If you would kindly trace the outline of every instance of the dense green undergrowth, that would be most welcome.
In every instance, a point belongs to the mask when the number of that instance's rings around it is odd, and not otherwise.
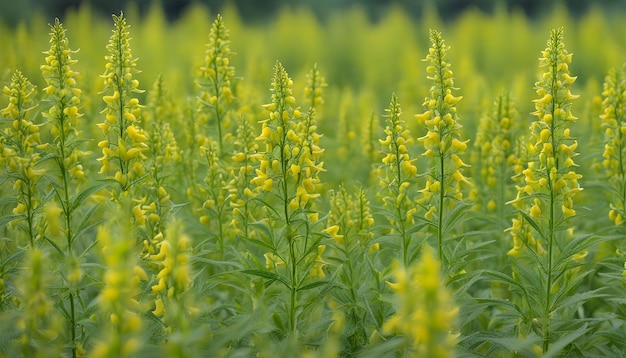
[[[0,52],[0,80],[3,84],[0,189],[0,354],[10,356],[419,356],[617,357],[626,351],[624,251],[626,121],[626,72],[622,21],[593,10],[575,23],[559,8],[534,23],[517,14],[468,12],[453,23],[444,23],[431,13],[417,24],[393,10],[377,24],[370,24],[358,9],[320,22],[306,12],[284,12],[271,25],[245,25],[232,10],[212,18],[198,7],[176,24],[167,24],[157,7],[142,20],[131,14],[113,15],[113,23],[96,18],[86,6],[45,28],[43,19],[15,29],[0,28],[7,50]]]

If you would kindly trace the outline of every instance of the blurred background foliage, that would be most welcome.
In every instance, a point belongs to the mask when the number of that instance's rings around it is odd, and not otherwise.
[[[503,5],[510,10],[520,10],[530,17],[539,16],[548,7],[556,3],[552,1],[537,0],[374,0],[208,0],[135,0],[131,2],[138,6],[141,13],[146,13],[153,3],[161,3],[168,20],[176,20],[191,6],[200,4],[207,7],[212,11],[220,11],[226,6],[234,6],[246,22],[255,21],[263,21],[276,16],[283,7],[311,9],[320,20],[339,10],[344,10],[354,6],[360,6],[364,8],[369,18],[376,21],[392,8],[400,7],[412,18],[420,18],[427,7],[434,7],[447,19],[452,19],[468,9],[478,9],[487,13],[493,13],[498,5]],[[129,0],[22,0],[20,1],[4,1],[0,3],[0,15],[5,23],[15,25],[20,21],[29,19],[34,10],[47,14],[51,21],[55,17],[61,17],[70,9],[75,9],[87,3],[98,13],[107,15],[118,12],[128,6]],[[611,11],[626,9],[626,0],[562,0],[562,4],[575,16],[583,15],[592,5],[599,6]]]
[[[231,32],[231,48],[237,54],[231,61],[237,72],[236,93],[251,118],[264,119],[261,105],[270,101],[269,86],[275,61],[280,60],[294,80],[297,100],[302,101],[306,74],[316,62],[329,85],[319,119],[329,159],[327,165],[334,174],[331,181],[358,180],[367,183],[370,161],[375,159],[382,130],[380,118],[388,104],[392,92],[396,93],[407,117],[422,112],[421,105],[430,85],[426,79],[424,58],[428,49],[428,28],[439,29],[450,46],[449,59],[464,100],[458,105],[467,138],[474,138],[480,117],[490,109],[494,99],[505,90],[510,93],[522,121],[532,121],[534,84],[538,77],[537,58],[545,47],[545,39],[551,28],[564,26],[566,47],[575,55],[570,71],[578,77],[575,90],[583,99],[576,102],[574,111],[581,117],[581,133],[593,133],[587,129],[599,127],[598,110],[602,83],[609,69],[626,61],[626,1],[570,1],[553,3],[542,1],[472,1],[452,0],[432,2],[402,1],[303,0],[299,1],[221,1],[193,2],[164,0],[152,3],[144,0],[128,3],[118,0],[53,0],[45,1],[26,0],[18,2],[1,2],[0,14],[11,19],[0,24],[0,36],[3,48],[0,52],[0,85],[7,85],[14,70],[19,68],[39,89],[44,87],[39,67],[48,44],[49,24],[57,15],[62,19],[72,48],[80,50],[75,56],[80,85],[86,94],[83,104],[87,122],[97,123],[103,106],[100,98],[105,49],[112,27],[111,14],[124,10],[131,28],[133,54],[137,56],[141,88],[149,89],[160,74],[178,103],[186,103],[199,93],[194,81],[202,64],[210,26],[219,10]],[[415,121],[408,120],[417,136],[422,135]],[[336,140],[347,137],[358,138],[352,141]]]

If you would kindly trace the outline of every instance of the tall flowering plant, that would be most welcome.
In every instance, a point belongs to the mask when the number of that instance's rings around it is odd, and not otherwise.
[[[426,112],[416,115],[416,119],[426,130],[426,134],[418,139],[425,149],[423,155],[429,158],[432,164],[425,186],[421,191],[423,195],[423,201],[427,208],[425,218],[430,221],[436,229],[437,250],[439,259],[445,271],[451,262],[445,239],[450,236],[453,225],[452,218],[461,216],[451,214],[465,207],[462,201],[464,196],[462,186],[470,184],[469,179],[463,175],[463,171],[468,165],[461,159],[467,148],[468,140],[462,140],[460,130],[462,126],[459,121],[456,105],[463,97],[454,95],[454,79],[450,64],[446,58],[449,47],[445,43],[440,31],[430,29],[430,35],[431,47],[425,60],[429,63],[426,70],[428,74],[427,78],[434,83],[430,89],[430,96],[425,98],[423,105]]]
[[[111,93],[103,96],[106,107],[102,112],[105,116],[105,120],[97,125],[102,129],[105,139],[97,144],[102,149],[102,156],[98,159],[101,164],[101,173],[108,175],[114,171],[112,178],[119,186],[120,192],[126,192],[136,183],[144,177],[146,170],[143,162],[146,158],[143,152],[148,148],[147,141],[148,137],[141,127],[141,107],[136,94],[143,92],[139,87],[139,81],[133,77],[140,71],[136,68],[136,60],[131,53],[129,28],[125,16],[121,15],[113,15],[115,28],[107,46],[109,54],[105,57],[107,61],[103,75],[105,91]]]
[[[306,114],[301,112],[293,95],[293,82],[279,61],[274,68],[274,77],[272,83],[272,102],[264,106],[269,111],[269,118],[263,121],[261,134],[256,140],[261,141],[259,166],[255,171],[256,175],[249,181],[254,188],[255,200],[265,206],[258,213],[259,218],[263,217],[255,227],[259,238],[248,241],[269,250],[264,255],[266,264],[264,270],[245,270],[246,273],[266,278],[282,283],[287,289],[289,296],[285,303],[284,330],[291,336],[301,331],[305,322],[299,319],[301,312],[301,299],[305,291],[326,285],[323,256],[326,246],[321,242],[327,237],[337,236],[337,226],[330,227],[322,231],[315,228],[322,224],[314,202],[320,197],[319,188],[321,184],[319,174],[325,170],[321,158],[324,151],[319,144],[320,136],[317,132],[317,124],[314,116],[315,111],[312,107]]]
[[[539,60],[539,66],[544,72],[534,87],[539,98],[534,100],[537,120],[531,123],[527,149],[528,161],[519,175],[516,198],[509,203],[518,211],[509,230],[513,238],[513,248],[508,252],[513,266],[513,276],[517,281],[513,287],[514,297],[521,298],[520,306],[522,321],[519,333],[524,336],[534,331],[541,337],[541,345],[536,347],[537,351],[546,353],[552,344],[562,336],[567,321],[568,330],[580,327],[579,334],[585,333],[582,324],[569,319],[570,313],[589,298],[573,296],[577,286],[589,272],[578,272],[591,242],[589,237],[575,237],[573,224],[575,217],[574,198],[582,189],[578,181],[582,176],[577,172],[576,157],[577,139],[572,136],[570,128],[576,118],[571,111],[573,100],[579,97],[571,93],[571,86],[577,78],[570,75],[569,66],[572,60],[572,54],[567,52],[563,41],[564,33],[562,27],[551,31],[547,46]]]

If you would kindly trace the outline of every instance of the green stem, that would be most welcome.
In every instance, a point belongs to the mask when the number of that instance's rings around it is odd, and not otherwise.
[[[215,94],[218,99],[215,103],[215,111],[218,133],[218,146],[218,157],[221,157],[223,152],[223,145],[221,119],[221,113],[219,109],[219,94],[220,84],[219,73],[216,59],[220,51],[220,49],[216,44],[214,52],[214,58],[212,62],[212,66],[215,73],[215,77],[213,82]],[[219,31],[219,27],[215,38],[219,39],[222,37]]]
[[[122,29],[117,28],[120,34],[120,38],[116,44],[116,51],[115,55],[120,66],[116,66],[116,71],[114,79],[115,83],[113,87],[114,93],[117,89],[119,93],[118,104],[119,134],[119,138],[124,144],[125,140],[124,134],[127,124],[124,115],[124,110],[126,93],[123,76],[126,69],[124,66],[123,53],[121,38]],[[118,155],[119,169],[122,174],[128,174],[128,163],[122,159],[120,155]],[[127,181],[126,185],[121,185],[122,191],[126,191],[130,185]]]
[[[281,126],[283,129],[282,134],[279,140],[280,150],[281,172],[281,183],[284,220],[287,240],[289,247],[289,253],[290,277],[290,299],[289,318],[290,328],[293,334],[297,332],[296,328],[297,322],[296,317],[298,281],[297,277],[297,260],[295,246],[295,239],[293,236],[290,219],[288,181],[288,171],[287,173],[288,159],[284,149],[287,142],[286,134],[288,128],[287,123],[283,120],[281,115]],[[284,99],[279,102],[278,109],[281,114],[285,111]],[[279,93],[283,93],[282,87]]]
[[[71,215],[68,174],[65,165],[66,156],[65,149],[65,142],[64,117],[61,117],[60,122],[60,157],[57,161],[63,182],[63,196],[61,200],[62,208],[65,219],[65,231],[68,248],[67,251],[68,257],[72,257],[72,247],[74,239],[72,230]],[[76,331],[77,325],[75,315],[75,307],[74,296],[71,292],[69,296],[70,306],[70,326],[72,342],[72,357],[75,358],[77,356],[76,341]]]
[[[554,234],[554,194],[551,190],[550,199],[549,226],[548,229],[548,261],[545,299],[544,306],[543,338],[543,352],[545,353],[549,347],[550,326],[551,300],[551,295],[553,280],[552,269],[553,271]]]
[[[72,349],[72,357],[75,358],[77,357],[76,338],[76,326],[77,328],[75,313],[75,307],[74,296],[71,292],[69,296],[70,306],[70,327],[71,331]]]
[[[547,352],[550,344],[551,312],[551,296],[553,281],[553,261],[555,233],[555,225],[554,218],[555,212],[554,208],[556,199],[553,184],[553,180],[557,178],[551,178],[551,169],[549,165],[546,166],[548,189],[550,194],[547,243],[548,247],[547,257],[548,261],[547,270],[546,287],[544,307],[543,338],[543,353]],[[551,92],[554,94],[552,100],[551,112],[553,120],[550,124],[550,129],[551,133],[550,137],[552,148],[552,154],[555,158],[554,163],[554,167],[558,174],[559,166],[558,158],[555,156],[557,145],[555,136],[556,124],[556,119],[554,115],[556,104],[556,94],[558,90],[556,85],[557,59],[552,59],[552,70],[553,76],[551,86]]]
[[[223,218],[222,213],[223,215],[223,210],[224,209],[220,208],[218,214],[218,222],[219,248],[221,257],[224,257],[224,244],[223,225]]]
[[[445,189],[444,182],[445,176],[444,157],[444,153],[439,153],[440,165],[440,186],[438,208],[438,217],[437,234],[439,257],[439,259],[445,272],[446,267],[443,243],[443,213],[444,207]]]
[[[35,233],[34,224],[33,193],[31,189],[31,183],[29,179],[28,181],[27,204],[27,221],[28,231],[30,242],[31,247],[34,247]]]
[[[283,186],[283,199],[287,240],[289,244],[289,253],[290,257],[289,264],[291,265],[290,269],[290,307],[289,311],[290,315],[289,319],[291,331],[294,333],[296,332],[296,326],[297,290],[298,286],[297,271],[297,259],[295,249],[295,239],[291,231],[288,202],[288,196],[287,173],[285,167],[282,172],[283,178],[282,182]],[[281,150],[281,158],[284,168],[287,160],[284,157],[283,150]]]
[[[622,110],[623,104],[621,100],[622,96],[618,96],[618,100],[615,106],[615,115],[617,122],[617,126],[616,130],[618,138],[619,147],[617,152],[619,165],[619,175],[621,190],[621,209],[626,208],[626,184],[625,186],[626,171],[624,167],[623,152],[624,149],[623,144],[623,135],[620,129],[621,129],[623,121],[622,114]],[[621,83],[621,79],[617,70],[616,72],[616,82],[617,84]]]
[[[291,264],[291,272],[290,295],[290,315],[289,319],[291,331],[295,334],[297,331],[297,321],[296,317],[297,301],[297,270],[295,250],[295,240],[289,233],[290,262]],[[288,226],[288,230],[290,229]]]
[[[399,224],[398,230],[400,235],[401,235],[403,252],[402,251],[404,267],[408,267],[409,261],[409,250],[411,238],[406,233],[406,227],[405,223],[406,217],[406,213],[402,207],[402,200],[400,200],[396,206],[397,214],[397,220]],[[400,192],[401,184],[403,183],[400,158],[401,156],[397,142],[397,134],[394,129],[394,136],[393,140],[395,152],[396,164],[396,168],[397,178],[396,176],[398,191],[397,196],[405,196],[405,194]],[[395,128],[396,124],[397,123],[392,122]]]
[[[445,157],[444,148],[439,148],[440,185],[438,215],[437,235],[439,260],[445,273],[446,267],[443,243],[443,216],[445,192]],[[444,76],[444,69],[443,54],[444,56],[443,44],[438,37],[435,47],[437,50],[437,76],[438,86],[440,90],[438,104],[438,112],[441,114],[442,118],[447,111],[443,109],[443,103],[445,102],[446,88]],[[445,133],[440,128],[439,132],[440,136],[443,140]]]

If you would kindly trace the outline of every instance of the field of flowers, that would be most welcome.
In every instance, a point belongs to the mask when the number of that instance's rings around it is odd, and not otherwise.
[[[626,26],[623,13],[608,14],[596,9],[574,20],[558,5],[536,20],[502,9],[488,16],[471,10],[448,22],[429,10],[416,22],[396,8],[373,24],[359,7],[321,20],[305,10],[285,10],[267,24],[243,23],[234,9],[211,15],[202,7],[191,8],[179,21],[169,24],[158,6],[141,18],[135,8],[102,19],[85,6],[50,24],[40,15],[14,29],[0,25],[0,58],[0,256],[0,357],[215,357],[383,357],[619,357],[626,353]]]

